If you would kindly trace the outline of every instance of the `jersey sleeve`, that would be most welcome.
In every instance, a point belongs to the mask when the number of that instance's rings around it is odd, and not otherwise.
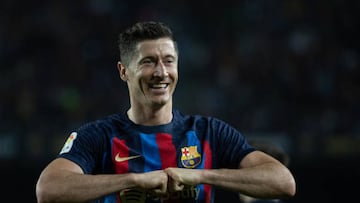
[[[217,146],[215,146],[217,153],[217,157],[220,167],[237,168],[239,164],[244,157],[251,152],[255,151],[255,148],[250,145],[247,140],[242,133],[229,124],[223,121],[216,119],[214,119],[212,123],[216,141]]]
[[[101,158],[103,153],[102,150],[105,143],[106,142],[100,128],[99,129],[95,123],[89,123],[79,128],[75,131],[70,134],[62,148],[58,156],[59,157],[65,158],[72,161],[80,166],[85,174],[91,174],[95,172],[98,164],[101,162]]]

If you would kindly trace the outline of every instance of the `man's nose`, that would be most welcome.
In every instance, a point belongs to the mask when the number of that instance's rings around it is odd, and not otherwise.
[[[154,74],[154,76],[160,77],[164,77],[168,76],[167,68],[163,62],[161,61],[159,61],[156,66],[155,69],[156,67]]]

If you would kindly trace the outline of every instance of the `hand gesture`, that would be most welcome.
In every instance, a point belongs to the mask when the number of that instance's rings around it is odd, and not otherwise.
[[[157,171],[153,171],[146,173],[142,173],[137,175],[136,178],[137,185],[141,188],[147,191],[151,194],[155,196],[160,196],[165,195],[167,191],[168,176],[163,170],[159,170]]]
[[[185,186],[193,186],[198,184],[201,183],[201,171],[196,169],[176,168],[168,168],[164,170],[165,172],[168,176],[168,187],[167,185],[168,190],[172,192],[175,191],[179,191],[183,190]]]

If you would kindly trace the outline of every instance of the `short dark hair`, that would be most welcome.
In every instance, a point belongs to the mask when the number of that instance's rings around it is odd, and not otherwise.
[[[162,38],[167,38],[171,39],[174,43],[175,48],[178,53],[178,51],[175,39],[171,29],[165,24],[162,22],[146,21],[144,22],[139,22],[127,28],[119,34],[118,45],[120,53],[120,60],[122,64],[126,67],[130,64],[131,59],[136,52],[136,47],[139,42],[146,40],[150,40]]]

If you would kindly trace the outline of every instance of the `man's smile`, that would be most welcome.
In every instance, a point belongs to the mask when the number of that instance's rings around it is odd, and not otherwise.
[[[159,89],[164,88],[164,89],[168,87],[169,83],[159,83],[155,84],[151,84],[150,85],[149,84],[150,88]]]

